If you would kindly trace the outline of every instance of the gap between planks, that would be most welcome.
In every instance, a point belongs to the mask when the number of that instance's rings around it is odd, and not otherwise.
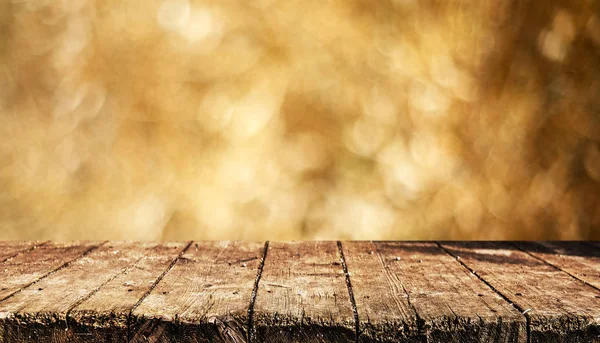
[[[3,263],[8,261],[18,256],[28,252],[48,243],[50,242],[48,241],[43,241],[35,244],[33,244],[29,247],[23,250],[18,251],[15,253],[1,260],[0,263]]]
[[[4,301],[8,299],[21,292],[22,290],[43,280],[49,276],[67,267],[71,264],[107,243],[109,241],[104,241],[99,244],[91,247],[87,249],[77,256],[71,260],[64,263],[58,267],[43,275],[34,281],[30,283],[23,286],[16,291],[5,297],[0,300],[0,302]],[[40,246],[49,242],[45,242],[35,246]],[[28,249],[27,251],[21,252],[23,253],[28,252],[34,249]],[[13,256],[13,258],[21,254],[21,253]],[[7,259],[1,263],[3,263],[11,259]]]
[[[262,256],[255,280],[248,308],[247,341],[249,343],[253,342],[254,322],[253,324],[254,306],[263,270],[266,260],[268,256],[269,242],[267,241],[264,246]],[[527,342],[530,342],[530,319],[525,310],[510,301],[507,297],[494,287],[490,283],[443,246],[440,242],[436,242],[437,246],[475,276],[482,282],[509,304],[518,310],[525,318],[527,322]],[[347,266],[343,250],[343,243],[337,240],[337,246],[342,268],[345,275],[348,292],[354,314],[355,326],[355,336],[357,343],[360,336],[359,321],[357,308],[352,287],[352,278]],[[130,321],[132,313],[139,305],[154,289],[168,273],[179,259],[189,248],[194,243],[191,240],[186,246],[170,264],[167,268],[157,279],[150,288],[136,303],[133,308],[129,313],[128,326],[128,335],[127,340],[131,342],[130,329]],[[74,259],[66,262],[59,267],[45,274],[36,280],[18,290],[14,293],[0,300],[3,301],[18,293],[23,289],[30,286],[67,267],[75,261],[83,257],[107,243],[107,240],[97,245],[90,247]],[[600,291],[600,289],[586,282],[557,266],[524,250],[519,247],[509,243],[510,245],[559,271],[564,272],[575,279],[582,282],[596,290]],[[37,247],[47,243],[42,242],[16,254],[15,256],[25,253],[32,250]],[[89,294],[86,299],[93,295],[101,286]],[[422,323],[418,322],[419,331],[423,330]]]
[[[436,242],[437,246],[455,259],[461,266],[465,268],[478,278],[482,282],[487,286],[494,292],[499,295],[502,299],[515,308],[525,317],[527,325],[526,324],[527,343],[531,343],[531,339],[530,326],[531,328],[530,318],[527,314],[527,310],[524,310],[519,306],[510,301],[509,298],[498,290],[487,281],[474,270],[461,261],[458,255],[457,257],[448,250],[442,246],[441,242]]]
[[[130,342],[132,338],[131,337],[131,318],[134,311],[142,302],[156,287],[164,277],[173,267],[176,263],[186,251],[190,248],[194,241],[189,241],[187,245],[180,252],[171,262],[165,271],[157,278],[148,291],[143,294],[141,298],[137,301],[129,312],[127,320],[127,341]]]
[[[355,342],[357,343],[359,342],[360,324],[358,312],[353,290],[352,287],[350,276],[347,265],[345,257],[343,250],[342,242],[337,240],[338,253],[339,253],[342,266],[345,275],[345,279],[348,291],[355,322]]]
[[[557,270],[558,271],[563,272],[567,274],[576,280],[581,282],[597,291],[600,291],[600,288],[597,287],[582,279],[562,268],[533,254],[528,251],[523,249],[517,245],[507,241],[508,245],[509,245],[522,252],[532,257]],[[596,249],[597,248],[592,245],[586,244],[588,246],[594,249]]]
[[[269,241],[266,241],[264,245],[262,257],[259,266],[255,280],[247,313],[248,313],[247,334],[247,343],[251,343],[253,338],[254,332],[253,322],[254,310],[254,306],[256,301],[258,289],[262,275],[266,259],[267,259],[269,246]]]
[[[143,258],[143,256],[135,261],[132,265],[122,269],[120,273],[116,273],[86,295],[71,305],[67,311],[65,317],[65,323],[68,331],[68,325],[69,319],[73,310],[81,304],[89,299],[97,293],[101,289],[106,285],[116,278],[125,273],[129,270],[136,267]],[[127,339],[129,342],[129,335]],[[129,323],[129,317],[128,320]]]
[[[263,250],[261,259],[254,283],[248,308],[247,337],[247,343],[251,343],[255,340],[254,333],[255,329],[254,324],[254,307],[256,300],[265,263],[268,257],[269,241],[266,241]],[[352,281],[350,273],[348,269],[343,249],[343,242],[336,241],[338,252],[345,277],[345,281],[349,295],[355,323],[354,327],[355,331],[355,340],[359,343],[360,333],[358,311],[352,287]],[[475,275],[480,281],[490,288],[504,300],[522,313],[524,311],[508,300],[508,298],[498,291],[485,280],[451,253],[441,246],[438,242],[437,244],[443,251],[451,256],[464,268],[465,268]],[[180,257],[189,247],[194,242],[190,242],[189,244],[171,264],[155,283],[151,289],[139,300],[134,309],[140,304],[170,270]],[[419,333],[424,331],[423,323],[419,319],[418,326]],[[525,313],[525,317],[528,323],[527,341],[529,342],[529,320]],[[418,314],[414,308],[413,309],[418,319]],[[128,335],[128,340],[131,341],[130,335]],[[128,332],[129,330],[129,322],[128,324]]]
[[[140,298],[129,312],[127,322],[127,341],[131,343],[131,318],[133,312],[142,302],[156,287],[168,273],[182,256],[192,245],[194,241],[189,241],[185,247],[171,262],[168,266],[155,281],[149,290],[145,293]],[[248,330],[247,343],[251,342],[251,334],[254,330],[253,325],[253,319],[254,305],[263,269],[268,253],[269,242],[267,241],[264,246],[261,259],[253,287],[252,293],[248,309]],[[104,241],[99,244],[88,248],[76,257],[68,261],[30,283],[25,285],[15,292],[0,300],[1,302],[10,298],[22,291],[24,289],[39,282],[61,270],[69,266],[76,261],[84,257],[93,251],[105,245],[109,241]],[[136,264],[143,259],[143,257],[136,261],[129,267],[124,269],[93,290],[83,298],[73,305],[67,311],[65,319],[68,327],[69,316],[72,310],[95,294],[104,286],[112,280],[130,269],[135,267]],[[48,243],[42,242],[15,254],[4,260],[0,263],[2,263],[24,253],[31,251],[36,247]]]

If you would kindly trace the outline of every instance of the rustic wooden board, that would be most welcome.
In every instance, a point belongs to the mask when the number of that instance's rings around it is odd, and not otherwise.
[[[119,274],[103,286],[89,298],[74,308],[69,315],[69,328],[74,331],[69,342],[127,342],[129,338],[128,328],[130,313],[134,308],[156,285],[168,271],[177,258],[191,242],[185,243],[174,243],[151,244],[148,248],[144,248],[144,256],[124,272]]]
[[[480,242],[454,242],[441,245],[485,281],[522,311],[526,313],[528,319],[530,342],[598,342],[600,335],[600,292],[567,274],[506,243]]]
[[[38,246],[34,249],[30,249],[1,264],[0,265],[1,274],[0,275],[0,301],[5,299],[42,278],[47,275],[73,261],[100,244],[99,242],[72,242],[68,243],[48,243]]]
[[[370,242],[343,242],[342,246],[347,266],[349,272],[359,320],[360,341],[367,342],[373,341],[388,342],[418,342],[423,339],[419,334],[418,318],[414,309],[410,304],[407,294],[404,290],[401,280],[394,274],[389,271],[384,257],[380,255],[374,243]]]
[[[371,330],[363,330],[363,335],[385,341],[398,342],[400,337],[382,337],[383,335],[398,332],[398,325],[389,320],[384,309],[395,299],[399,302],[409,302],[416,312],[421,322],[420,328],[428,342],[526,342],[526,318],[434,243],[419,243],[385,242],[369,243],[349,242],[344,244],[346,248],[346,257],[359,312],[359,318],[368,315],[360,322],[364,324],[377,323],[379,327],[375,334],[369,334]],[[387,280],[373,280],[372,274],[385,276]],[[367,312],[363,309],[373,305],[374,310]]]
[[[264,251],[264,244],[253,242],[199,242],[192,245],[150,293],[132,313],[131,324],[131,337],[133,342],[247,342],[248,311],[255,281],[261,262]]]
[[[517,247],[550,264],[589,284],[600,290],[600,249],[582,242],[514,242]]]
[[[271,243],[233,242],[162,243],[92,242],[50,243],[0,242],[9,256],[0,265],[0,342],[370,342],[600,342],[600,247],[594,242],[457,242],[437,244],[430,242],[314,242]]]
[[[255,342],[355,342],[355,328],[354,315],[338,248],[335,242],[300,242],[286,243],[272,242],[269,247],[256,297],[253,320],[256,332],[253,337]]]
[[[19,254],[34,248],[37,245],[41,244],[43,242],[21,241],[0,241],[0,263],[1,263]]]
[[[143,257],[151,252],[157,243],[136,243],[112,242],[103,245],[65,267],[29,286],[0,303],[0,319],[6,327],[4,337],[0,337],[0,341],[16,342],[31,341],[33,337],[36,342],[70,342],[77,333],[69,325],[69,317],[71,310],[95,293],[104,285],[133,266]]]

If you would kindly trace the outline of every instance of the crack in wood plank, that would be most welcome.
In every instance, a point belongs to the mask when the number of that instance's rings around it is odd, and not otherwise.
[[[180,252],[175,259],[171,262],[167,268],[156,280],[152,285],[148,291],[144,293],[140,299],[136,302],[129,312],[127,320],[127,338],[128,342],[131,341],[131,320],[132,314],[142,302],[156,287],[162,280],[168,272],[172,269],[175,264],[181,257],[190,247],[194,241],[189,241],[187,245]]]
[[[20,255],[28,252],[37,248],[38,247],[48,243],[48,241],[40,242],[25,242],[26,246],[22,248],[22,249],[18,247],[18,242],[6,242],[0,242],[1,244],[0,248],[4,249],[9,248],[11,249],[7,252],[2,252],[0,255],[0,264],[8,261]]]
[[[1,298],[0,303],[9,299],[14,296],[20,292],[24,289],[33,285],[43,280],[61,270],[66,268],[74,262],[90,253],[96,249],[107,243],[109,241],[105,241],[98,244],[92,245],[79,254],[73,258],[54,268],[47,272],[43,272],[45,273],[31,282],[20,285],[20,288]],[[32,249],[27,251],[30,252],[34,250]]]
[[[493,291],[501,297],[508,303],[515,308],[521,313],[525,316],[527,324],[526,329],[527,338],[527,343],[531,343],[531,335],[530,330],[531,324],[530,322],[531,320],[526,311],[516,304],[515,304],[505,295],[498,290],[480,275],[474,270],[468,266],[457,256],[452,253],[441,244],[441,242],[436,242],[437,245],[449,255],[453,257],[458,263],[468,270],[487,286]]]
[[[351,279],[346,262],[341,241],[337,241],[338,253],[339,253],[341,262],[345,276],[346,283],[354,317],[355,323],[355,339],[356,343],[360,342],[359,341],[360,329],[360,322],[354,294],[352,287]]]
[[[378,247],[375,245],[376,254],[379,260],[389,284],[394,286],[397,282],[406,296],[408,306],[412,309],[417,320],[417,327],[420,335],[424,335],[424,322],[415,308],[411,301],[410,295],[406,288],[398,278],[391,272],[384,259]],[[401,305],[400,300],[395,296],[391,297],[399,308]],[[398,292],[394,292],[394,296]]]
[[[268,342],[356,342],[355,320],[337,245],[335,241],[315,241],[313,242],[271,242],[267,259],[264,266],[254,307],[253,328],[256,334],[254,341]],[[292,288],[270,287],[267,283],[286,284]]]
[[[474,337],[461,342],[563,342],[572,337],[577,342],[588,342],[600,319],[596,312],[600,295],[600,277],[597,273],[600,255],[568,243],[495,243],[481,244],[441,242],[432,243],[414,242],[336,242],[277,243],[274,251],[268,241],[263,244],[204,242],[196,253],[190,252],[194,242],[181,243],[176,250],[163,254],[160,249],[146,249],[142,257],[136,248],[126,248],[129,252],[123,262],[116,263],[110,249],[94,258],[109,267],[101,280],[94,280],[95,272],[62,273],[55,281],[69,281],[67,274],[90,280],[85,293],[67,295],[73,299],[50,312],[42,310],[36,302],[43,302],[46,289],[61,290],[59,284],[43,282],[44,292],[36,292],[37,286],[27,291],[36,301],[19,295],[18,300],[29,309],[0,323],[0,340],[12,337],[28,341],[26,336],[5,336],[11,325],[25,325],[18,329],[34,335],[47,324],[60,331],[65,320],[68,332],[39,337],[39,342],[101,342],[99,330],[112,330],[112,312],[102,312],[106,322],[94,323],[101,300],[112,294],[121,294],[131,301],[119,319],[122,338],[109,341],[124,342],[162,341],[167,342],[305,342],[341,341],[348,342],[458,342],[457,338]],[[68,266],[106,243],[102,242],[66,262],[19,288],[16,294]],[[145,280],[135,293],[127,293],[129,279],[125,275],[135,270]],[[557,288],[566,292],[550,305],[544,293],[553,286],[552,275],[558,277]],[[22,311],[11,304],[1,317]],[[10,263],[14,263],[38,250],[29,249]],[[72,325],[82,325],[91,331],[78,332]],[[460,301],[453,303],[451,295],[461,293]],[[523,278],[520,285],[512,281],[512,275]],[[550,250],[534,250],[532,246],[547,246]],[[124,293],[106,292],[105,287]],[[520,322],[513,322],[512,310]],[[79,269],[88,267],[87,262],[79,265]],[[94,270],[104,270],[101,263]],[[550,313],[543,312],[548,303]],[[153,260],[162,253],[161,261]],[[517,334],[514,325],[521,325]],[[96,297],[101,291],[105,297]],[[173,291],[173,297],[164,295]]]
[[[254,311],[254,307],[257,295],[258,289],[262,275],[263,269],[268,255],[269,241],[266,241],[264,247],[262,256],[257,273],[255,281],[251,295],[250,301],[248,309],[248,318],[247,339],[247,343],[251,343],[253,339],[255,334],[255,330],[253,321]],[[244,263],[255,259],[251,259],[245,259]],[[280,285],[276,285],[280,287],[285,287]],[[269,283],[273,286],[275,284]]]
[[[586,285],[566,273],[551,266],[505,242],[445,242],[441,244],[455,256],[460,256],[460,260],[472,270],[478,270],[477,274],[505,296],[510,303],[519,308],[528,320],[528,340],[533,343],[576,342],[597,342],[600,334],[600,293],[595,289]]]
[[[548,261],[543,259],[535,254],[534,254],[527,250],[522,248],[519,244],[515,244],[510,242],[506,242],[510,245],[523,252],[557,270],[565,273],[577,280],[588,286],[593,288],[598,291],[600,291],[600,288],[573,274],[567,270],[556,265]]]
[[[81,343],[91,341],[102,342],[106,341],[115,342],[127,342],[131,310],[140,299],[157,281],[173,261],[189,243],[175,242],[169,243],[141,242],[139,243],[121,243],[115,246],[117,250],[105,252],[102,256],[106,257],[105,262],[110,264],[101,269],[97,270],[97,276],[107,281],[102,285],[98,285],[99,289],[73,309],[69,316],[69,343]],[[91,333],[94,338],[86,339],[79,333]],[[125,270],[115,275],[113,271],[120,268]],[[117,259],[109,258],[115,254],[121,254]],[[94,265],[102,262],[100,258]]]
[[[248,311],[261,260],[252,258],[264,254],[265,242],[197,242],[193,244],[132,314],[130,328],[132,342],[158,341],[163,342],[228,342],[245,343],[248,339]],[[250,259],[246,264],[233,263],[245,259]]]
[[[116,278],[121,275],[126,274],[130,270],[134,268],[144,257],[141,257],[135,261],[132,266],[128,266],[122,269],[120,273],[117,273],[112,276],[99,285],[89,293],[87,295],[73,303],[70,307],[66,312],[65,318],[66,330],[70,330],[68,324],[71,316],[71,312],[78,306],[95,295],[98,291],[111,282]]]
[[[421,342],[418,331],[418,327],[415,309],[410,306],[407,301],[408,294],[402,288],[401,284],[395,275],[390,274],[377,250],[374,242],[343,242],[342,246],[347,267],[352,283],[352,287],[359,319],[359,342]]]

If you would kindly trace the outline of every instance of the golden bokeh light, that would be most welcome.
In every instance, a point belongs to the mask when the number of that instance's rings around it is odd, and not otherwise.
[[[250,0],[246,1],[186,0],[71,1],[7,0],[0,3],[0,239],[129,239],[133,240],[256,239],[600,239],[600,8],[592,1],[534,1],[349,0]]]

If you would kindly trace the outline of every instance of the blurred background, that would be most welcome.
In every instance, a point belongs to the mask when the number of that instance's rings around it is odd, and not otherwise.
[[[597,1],[429,0],[0,0],[0,239],[129,239],[134,240],[257,239],[600,239],[600,9]]]

